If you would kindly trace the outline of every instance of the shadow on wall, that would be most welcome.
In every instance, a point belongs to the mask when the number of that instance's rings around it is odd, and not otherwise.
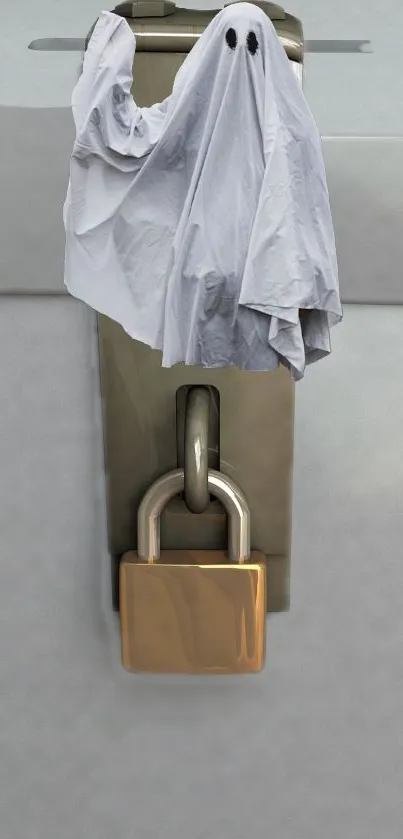
[[[64,233],[62,211],[69,175],[69,162],[74,136],[74,126],[70,108],[29,109],[2,107],[1,112],[0,167],[0,182],[2,186],[2,224],[0,228],[0,292],[63,292]]]
[[[403,263],[403,242],[401,222],[403,214],[403,170],[401,163],[403,152],[403,139],[372,138],[364,139],[349,139],[335,138],[324,140],[324,150],[331,203],[336,235],[341,291],[343,302],[379,303],[386,304],[403,303],[403,290],[401,280],[401,267]]]

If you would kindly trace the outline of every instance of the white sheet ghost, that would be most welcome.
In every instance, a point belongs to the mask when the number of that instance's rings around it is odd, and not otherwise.
[[[130,336],[162,352],[162,364],[168,367],[180,362],[211,367],[232,365],[248,370],[269,370],[285,363],[296,380],[303,376],[306,364],[330,353],[329,327],[342,319],[339,295],[335,243],[319,132],[272,23],[258,7],[239,2],[218,13],[197,42],[177,74],[170,98],[149,108],[138,108],[130,95],[136,39],[124,18],[103,11],[92,34],[72,101],[76,130],[64,216],[66,232],[65,282],[71,294],[121,324]],[[299,309],[310,310],[300,320]]]

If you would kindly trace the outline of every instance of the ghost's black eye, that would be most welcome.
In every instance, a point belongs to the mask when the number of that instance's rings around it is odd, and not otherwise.
[[[256,35],[252,30],[248,35],[247,38],[247,47],[249,51],[252,55],[255,55],[258,50],[259,46],[258,41]]]
[[[226,33],[226,41],[229,47],[233,50],[236,48],[237,44],[237,35],[236,31],[232,28],[230,28]]]

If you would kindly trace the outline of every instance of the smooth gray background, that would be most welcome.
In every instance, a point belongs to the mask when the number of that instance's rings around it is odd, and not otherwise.
[[[260,677],[249,679],[189,680],[132,678],[120,668],[118,627],[110,606],[109,570],[106,552],[101,435],[93,316],[84,306],[66,297],[0,297],[0,839],[253,839],[401,839],[403,818],[403,636],[401,547],[403,534],[403,309],[397,306],[346,306],[345,322],[333,332],[334,355],[310,369],[297,391],[291,612],[268,620],[268,666]],[[373,56],[310,56],[306,87],[323,133],[344,135],[325,151],[339,194],[332,206],[346,245],[339,253],[343,277],[367,296],[379,287],[398,296],[401,278],[401,106],[399,60],[402,6],[397,2],[290,0],[289,10],[304,15],[307,38],[370,37],[378,45]],[[28,53],[26,46],[34,37],[74,36],[86,30],[100,7],[96,0],[23,0],[3,3],[0,33],[0,93],[1,109],[0,200],[0,287],[60,288],[63,240],[59,222],[68,165],[67,104],[77,70],[77,55]],[[343,212],[343,195],[350,213]]]
[[[193,839],[301,839],[400,839],[402,823],[402,712],[403,662],[402,564],[403,408],[401,389],[403,311],[399,308],[347,308],[345,323],[334,332],[334,355],[312,369],[297,391],[295,486],[291,613],[268,619],[268,665],[262,676],[240,680],[174,680],[130,677],[120,669],[117,629],[108,601],[108,572],[99,492],[98,427],[94,423],[90,314],[80,305],[63,299],[3,300],[0,307],[0,356],[2,407],[0,415],[0,686],[1,839],[68,839],[85,836],[94,839],[143,839],[189,837]]]

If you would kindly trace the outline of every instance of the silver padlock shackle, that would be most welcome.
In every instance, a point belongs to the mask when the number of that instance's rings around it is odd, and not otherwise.
[[[169,501],[184,490],[185,478],[183,469],[177,469],[159,478],[146,492],[138,509],[138,540],[137,553],[139,558],[150,563],[158,561],[160,554],[160,517],[163,510]],[[228,550],[229,556],[232,561],[240,564],[248,561],[250,554],[250,511],[244,495],[236,484],[229,478],[221,473],[214,470],[208,470],[208,488],[210,493],[221,501],[227,512],[229,521],[228,534]]]

